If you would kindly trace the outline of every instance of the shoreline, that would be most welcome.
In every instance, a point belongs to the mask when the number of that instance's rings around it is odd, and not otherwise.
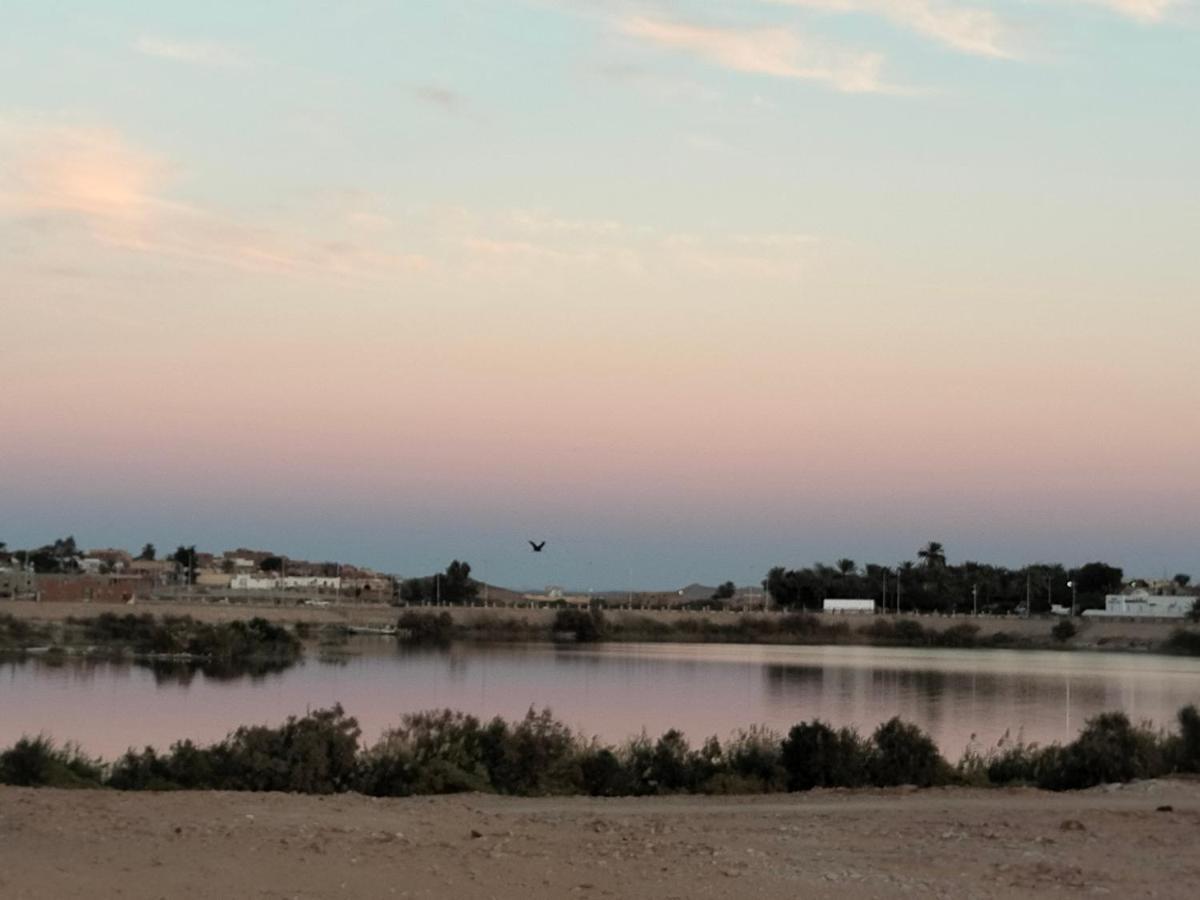
[[[1003,617],[896,615],[855,616],[823,613],[700,612],[619,609],[603,613],[616,629],[602,640],[614,643],[677,643],[985,649],[1122,652],[1171,656],[1190,655],[1163,649],[1172,634],[1190,623],[1167,621],[1142,622],[1075,620],[1079,633],[1065,641],[1054,640],[1050,631],[1061,619],[1049,616],[1030,619]],[[516,640],[549,640],[557,610],[516,607],[396,607],[377,604],[348,604],[321,606],[210,602],[150,601],[133,604],[44,603],[22,600],[0,602],[0,616],[11,615],[19,621],[56,625],[70,618],[85,619],[108,613],[119,615],[151,613],[156,616],[189,616],[202,623],[226,623],[258,617],[277,624],[314,629],[374,629],[392,627],[405,612],[431,616],[450,615],[457,639],[488,643],[504,643]],[[919,627],[923,640],[872,639],[862,628],[889,627]],[[770,632],[773,623],[784,622],[791,616],[801,616],[814,623],[819,633]],[[975,630],[960,643],[936,643],[949,629]]]

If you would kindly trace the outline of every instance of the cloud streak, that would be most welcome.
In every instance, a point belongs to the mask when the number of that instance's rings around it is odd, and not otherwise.
[[[298,231],[243,221],[212,211],[172,201],[166,191],[173,168],[162,158],[135,145],[115,130],[54,123],[0,121],[0,224],[33,225],[50,233],[77,234],[80,228],[99,244],[145,254],[253,271],[369,277],[422,268],[426,261],[418,255],[390,252],[324,233],[313,238]]]
[[[1015,58],[1017,54],[1009,25],[990,9],[937,0],[772,0],[779,4],[834,13],[861,13],[879,16],[901,27],[915,32],[962,53],[995,58]],[[1164,0],[1140,0],[1144,3],[1164,2]],[[1136,4],[1139,0],[1124,0]]]
[[[905,93],[905,89],[887,84],[882,79],[883,56],[876,53],[845,51],[804,39],[787,28],[743,28],[704,26],[645,16],[632,16],[621,20],[619,27],[624,34],[654,45],[687,53],[729,70],[784,79],[793,79],[820,82],[845,93]]]
[[[217,43],[179,40],[150,35],[141,35],[134,44],[134,49],[144,55],[176,62],[194,65],[223,68],[244,68],[250,66],[250,60],[238,50],[230,46]]]
[[[1148,23],[1154,23],[1164,20],[1169,12],[1180,5],[1179,0],[1080,0],[1093,5],[1097,5],[1105,7],[1125,17]]]

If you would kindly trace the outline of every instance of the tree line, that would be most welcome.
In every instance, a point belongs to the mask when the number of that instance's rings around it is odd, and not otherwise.
[[[874,599],[883,609],[932,613],[959,613],[972,612],[1005,614],[1028,609],[1032,613],[1049,612],[1051,605],[1071,607],[1074,600],[1077,610],[1105,607],[1105,595],[1120,592],[1125,580],[1122,568],[1098,561],[1070,569],[1060,563],[1038,563],[1015,568],[970,561],[951,565],[941,542],[930,542],[918,551],[916,561],[907,561],[892,567],[875,564],[860,566],[852,559],[841,559],[832,565],[821,563],[798,569],[776,566],[769,571],[762,584],[778,607],[797,610],[819,610],[826,599]],[[1173,580],[1181,589],[1188,585],[1191,577],[1181,573]]]

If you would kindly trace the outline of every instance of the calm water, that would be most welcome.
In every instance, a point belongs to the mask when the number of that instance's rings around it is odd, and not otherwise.
[[[865,647],[775,647],[740,645],[625,644],[557,648],[552,645],[457,646],[441,651],[402,649],[388,639],[365,638],[351,644],[356,654],[337,664],[311,659],[287,671],[258,678],[212,680],[198,674],[185,684],[136,666],[104,663],[54,666],[38,661],[0,665],[0,747],[24,734],[42,732],[81,743],[90,753],[112,757],[132,745],[166,746],[175,739],[214,740],[240,724],[279,722],[287,715],[339,702],[358,719],[370,741],[407,711],[448,707],[482,715],[521,716],[531,706],[550,706],[562,720],[584,732],[614,742],[646,729],[652,736],[678,726],[695,741],[759,722],[781,730],[813,717],[867,731],[896,713],[928,729],[948,756],[957,757],[973,737],[987,747],[1008,731],[1036,742],[1071,739],[1089,715],[1122,709],[1135,718],[1169,726],[1179,706],[1200,700],[1200,659],[1124,654],[886,649]]]

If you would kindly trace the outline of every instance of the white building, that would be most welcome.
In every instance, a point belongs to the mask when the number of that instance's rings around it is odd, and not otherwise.
[[[272,590],[278,588],[280,579],[272,578],[257,578],[248,574],[237,574],[232,577],[229,587],[234,590]]]
[[[824,599],[823,612],[831,613],[874,614],[876,605],[874,599]]]
[[[1086,610],[1083,616],[1099,618],[1116,617],[1184,618],[1190,613],[1197,598],[1192,596],[1162,596],[1140,591],[1129,594],[1106,595],[1106,608],[1102,610]]]
[[[313,576],[287,576],[278,580],[279,586],[285,589],[307,588],[312,589],[323,589],[338,590],[341,585],[341,577]]]

